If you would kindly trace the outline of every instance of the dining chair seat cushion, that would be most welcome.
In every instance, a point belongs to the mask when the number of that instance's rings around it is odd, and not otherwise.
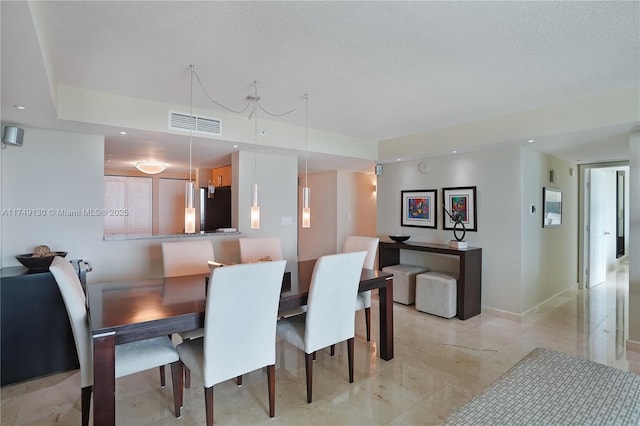
[[[178,361],[179,357],[176,349],[169,338],[164,336],[117,345],[115,355],[116,360],[115,365],[115,378],[122,377],[152,368],[169,364]]]
[[[371,307],[371,291],[369,290],[370,291],[365,291],[358,294],[356,301],[356,310],[360,310],[362,309]]]
[[[305,333],[306,312],[303,312],[297,315],[290,316],[278,321],[276,328],[278,336],[290,343],[299,349],[305,351],[304,337]]]
[[[202,339],[194,339],[192,340],[188,340],[178,345],[177,349],[180,358],[184,365],[197,377],[204,378],[204,372],[203,368],[204,364],[204,348]]]

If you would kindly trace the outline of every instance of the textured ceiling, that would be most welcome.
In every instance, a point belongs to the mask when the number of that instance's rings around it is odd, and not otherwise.
[[[567,100],[640,85],[640,3],[634,2],[222,2],[48,1],[32,5],[42,45],[39,53],[51,67],[49,75],[61,84],[184,106],[189,103],[188,65],[193,63],[209,94],[227,106],[240,109],[257,79],[264,106],[274,112],[283,112],[298,104],[301,94],[310,93],[310,127],[376,142],[539,107]],[[194,107],[213,110],[217,109],[199,90],[194,98]],[[3,92],[6,78],[15,77],[5,66],[7,45],[3,36]],[[303,114],[292,114],[277,120],[302,125]],[[5,104],[13,102],[3,95],[3,113],[16,120]],[[5,10],[11,12],[3,1],[3,26],[12,24]],[[561,153],[561,146],[551,142],[549,148]],[[159,137],[147,143],[163,143]],[[25,39],[24,47],[34,49]],[[603,140],[615,134],[598,136]],[[619,137],[626,129],[617,129]]]

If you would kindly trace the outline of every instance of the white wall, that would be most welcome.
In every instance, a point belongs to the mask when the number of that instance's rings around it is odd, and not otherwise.
[[[385,164],[383,174],[378,179],[377,233],[382,237],[395,234],[411,235],[411,240],[446,244],[453,237],[452,232],[442,230],[442,187],[477,186],[478,231],[465,233],[469,245],[483,248],[482,306],[519,315],[575,282],[575,278],[568,282],[564,279],[548,280],[549,275],[557,272],[560,263],[575,276],[576,248],[575,237],[563,239],[562,235],[576,232],[577,225],[568,220],[554,233],[542,229],[540,212],[532,217],[528,212],[529,205],[533,203],[540,208],[542,196],[543,176],[548,176],[548,166],[558,167],[554,159],[520,148],[509,148],[433,158],[429,160],[430,167],[427,173],[420,173],[416,162],[406,162]],[[400,190],[438,189],[438,229],[400,227]],[[432,270],[457,271],[457,262],[450,257],[401,251],[401,263],[427,264]],[[575,215],[576,193],[572,190],[565,193],[565,212]],[[551,255],[558,257],[557,264],[555,260],[549,263]]]
[[[232,217],[237,217],[237,227],[244,237],[277,237],[281,240],[284,258],[291,262],[297,261],[297,176],[297,158],[292,156],[285,156],[269,154],[258,152],[254,160],[254,151],[241,151],[232,154],[232,168],[233,172],[232,187],[232,204],[236,207],[232,211]],[[252,230],[250,226],[251,185],[257,182],[259,187],[260,229]]]
[[[337,219],[338,199],[336,195],[337,183],[337,171],[308,175],[308,184],[310,188],[311,227],[304,229],[299,223],[299,260],[315,259],[326,254],[335,253],[337,242]],[[305,184],[302,178],[299,188],[299,201],[302,202],[302,188]]]
[[[299,258],[303,260],[316,258],[323,255],[340,252],[345,238],[349,235],[376,236],[376,195],[374,188],[376,177],[372,174],[357,173],[340,171],[334,171],[309,175],[308,179],[311,190],[311,229],[299,228]],[[304,179],[302,175],[300,189],[304,184]]]
[[[521,151],[522,161],[522,230],[521,252],[522,274],[521,283],[522,291],[520,312],[525,312],[562,291],[577,285],[578,278],[577,274],[578,184],[577,173],[570,175],[570,169],[577,169],[575,165],[524,147]],[[543,198],[542,187],[556,188],[562,190],[562,226],[553,228],[542,228]],[[555,182],[549,182],[549,170],[554,170]],[[529,210],[532,203],[536,208],[536,212],[532,215]]]

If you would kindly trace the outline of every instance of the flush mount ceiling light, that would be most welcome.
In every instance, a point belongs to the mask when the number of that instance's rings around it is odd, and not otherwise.
[[[146,174],[157,174],[162,172],[168,167],[164,164],[159,162],[151,161],[141,161],[135,163],[135,167],[140,171]]]

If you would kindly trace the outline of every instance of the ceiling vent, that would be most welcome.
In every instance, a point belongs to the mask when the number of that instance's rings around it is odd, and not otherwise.
[[[170,112],[169,117],[169,129],[174,130],[184,130],[188,131],[190,128],[190,123],[192,131],[214,135],[221,135],[221,121],[217,119],[199,116],[191,116],[187,113]]]

